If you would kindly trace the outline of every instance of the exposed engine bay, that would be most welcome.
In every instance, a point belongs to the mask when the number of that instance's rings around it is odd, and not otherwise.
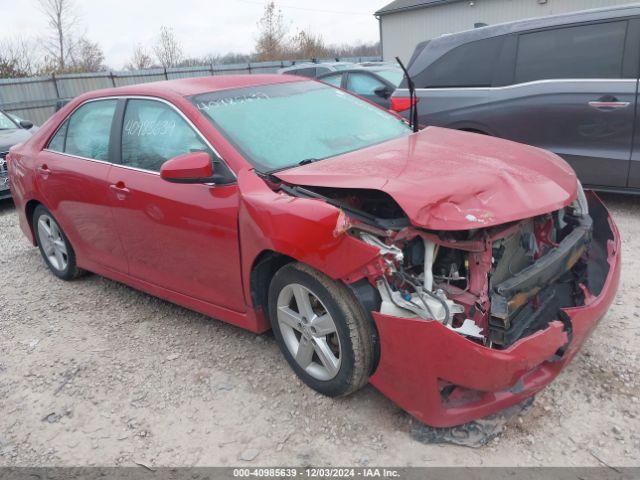
[[[451,231],[429,231],[412,226],[392,198],[382,192],[323,188],[292,187],[283,185],[281,189],[292,195],[325,200],[344,211],[348,220],[337,228],[336,234],[345,233],[356,236],[366,243],[379,249],[383,266],[367,276],[379,294],[379,311],[384,314],[405,318],[416,318],[439,321],[448,328],[482,345],[496,349],[507,348],[522,338],[544,329],[553,321],[562,321],[571,336],[571,324],[561,309],[584,305],[586,296],[598,294],[606,273],[590,270],[588,257],[599,253],[590,251],[593,232],[593,223],[586,198],[580,185],[577,199],[565,208],[532,218],[493,227]]]

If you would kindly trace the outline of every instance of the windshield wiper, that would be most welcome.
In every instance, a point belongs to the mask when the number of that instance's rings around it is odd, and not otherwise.
[[[317,161],[321,160],[322,159],[314,158],[308,158],[300,161],[297,165],[300,166],[310,164]]]
[[[411,128],[414,133],[419,131],[419,121],[417,105],[418,101],[415,90],[415,85],[407,70],[402,62],[399,57],[396,57],[396,60],[404,73],[404,75],[407,80],[407,84],[409,92],[410,105],[409,120],[409,124]]]

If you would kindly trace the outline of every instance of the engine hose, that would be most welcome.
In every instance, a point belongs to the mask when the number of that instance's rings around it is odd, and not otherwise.
[[[389,300],[396,306],[399,308],[407,310],[406,309],[406,307],[396,302],[393,298],[392,291],[390,286],[386,278],[384,276],[380,278],[382,279],[382,280],[386,290],[389,296]],[[418,308],[420,308],[421,307],[417,304],[409,300],[405,300],[409,303],[413,305]],[[433,316],[433,312],[429,309],[427,305],[425,303],[425,306],[431,315]],[[423,303],[424,305],[424,300],[421,299]]]
[[[444,309],[445,313],[445,317],[443,321],[442,320],[443,325],[448,326],[451,320],[451,315],[450,310],[445,300],[440,297],[432,292],[422,289],[422,293],[426,294],[441,303]]]
[[[436,300],[440,302],[445,312],[445,317],[442,322],[445,326],[450,324],[451,317],[450,310],[445,300],[433,293],[425,289],[420,289],[412,282],[406,277],[408,277],[403,271],[400,274],[403,280],[407,283],[414,288],[415,292],[417,293],[425,307],[435,319],[435,316],[427,304],[422,297],[422,293],[426,294]]]

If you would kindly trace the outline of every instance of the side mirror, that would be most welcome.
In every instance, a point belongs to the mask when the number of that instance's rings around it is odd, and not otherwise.
[[[385,99],[389,98],[393,92],[391,90],[388,86],[380,86],[374,90],[374,93],[378,96]]]
[[[31,121],[25,120],[21,120],[19,123],[19,124],[22,128],[27,130],[31,129],[34,125]]]
[[[175,157],[165,162],[161,167],[160,174],[161,178],[169,182],[187,184],[210,183],[214,183],[214,172],[212,158],[208,153],[202,151],[189,153]]]

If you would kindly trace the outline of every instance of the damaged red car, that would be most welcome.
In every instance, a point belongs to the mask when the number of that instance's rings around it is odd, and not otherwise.
[[[620,275],[620,238],[614,222],[595,193],[584,192],[573,171],[557,156],[541,149],[470,133],[430,127],[414,134],[404,120],[333,86],[297,77],[257,75],[188,79],[97,91],[78,97],[53,116],[32,138],[12,149],[7,159],[10,181],[23,232],[40,251],[52,273],[67,281],[88,270],[259,334],[271,328],[287,362],[304,383],[321,393],[332,396],[349,394],[369,382],[413,416],[432,426],[451,426],[482,417],[530,397],[547,385],[576,353],[613,301]]]

